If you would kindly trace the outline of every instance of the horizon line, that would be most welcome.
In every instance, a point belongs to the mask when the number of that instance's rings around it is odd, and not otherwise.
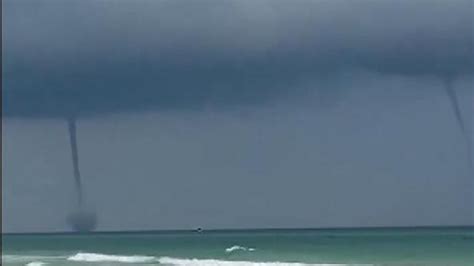
[[[1,232],[1,236],[28,235],[88,235],[111,234],[163,234],[186,233],[224,233],[259,232],[272,232],[295,231],[323,231],[336,230],[340,231],[359,230],[382,230],[386,229],[399,230],[428,229],[470,229],[474,230],[474,225],[422,225],[420,226],[373,226],[351,227],[299,227],[293,228],[289,227],[261,228],[233,228],[211,229],[206,229],[202,227],[197,227],[193,229],[160,229],[142,230],[138,229],[126,230],[102,230],[87,232],[66,231],[48,232]]]

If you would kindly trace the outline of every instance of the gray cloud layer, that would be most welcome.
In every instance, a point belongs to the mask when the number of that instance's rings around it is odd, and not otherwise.
[[[472,18],[473,2],[469,0],[367,1],[303,1],[132,1],[54,1],[21,1],[5,0],[4,5],[4,113],[11,116],[64,116],[71,113],[85,114],[146,109],[181,109],[200,108],[205,105],[220,106],[260,103],[297,91],[295,84],[307,78],[324,79],[340,70],[350,68],[365,68],[371,71],[400,75],[434,75],[442,78],[473,73],[473,27]]]

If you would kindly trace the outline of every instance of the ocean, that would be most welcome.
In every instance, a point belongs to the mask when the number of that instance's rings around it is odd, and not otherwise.
[[[2,234],[2,265],[25,265],[29,266],[50,265],[141,265],[198,266],[204,265],[241,266],[259,265],[266,266],[346,265],[438,265],[449,266],[474,265],[474,228],[415,228],[411,229],[348,229],[314,230],[232,230],[194,232],[190,231],[161,232],[69,234]]]

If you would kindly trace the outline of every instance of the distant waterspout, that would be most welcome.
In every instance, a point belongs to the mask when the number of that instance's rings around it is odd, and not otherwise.
[[[83,203],[83,199],[82,182],[80,174],[79,165],[78,151],[77,146],[76,123],[76,119],[72,116],[67,119],[69,133],[72,156],[73,169],[74,177],[75,187],[77,198],[78,207],[81,208]]]
[[[451,77],[447,77],[445,80],[445,90],[447,94],[449,99],[458,125],[460,129],[466,144],[466,147],[470,170],[474,172],[474,167],[472,147],[472,142],[468,132],[466,124],[462,114],[459,102],[455,88],[453,83],[454,79]]]
[[[86,208],[84,200],[84,194],[82,181],[79,168],[79,160],[77,144],[76,123],[76,119],[73,115],[67,119],[72,157],[75,189],[77,197],[77,204],[76,209],[72,212],[68,218],[68,222],[75,231],[82,232],[86,232],[91,231],[95,229],[97,220],[96,213]]]

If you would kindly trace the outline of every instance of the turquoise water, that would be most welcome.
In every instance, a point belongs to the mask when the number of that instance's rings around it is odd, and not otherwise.
[[[474,228],[451,228],[449,229],[390,229],[298,230],[222,231],[203,232],[107,233],[83,234],[3,235],[3,244],[2,265],[125,265],[165,265],[188,266],[211,265],[243,266],[250,265],[323,265],[327,264],[356,265],[474,265]]]

